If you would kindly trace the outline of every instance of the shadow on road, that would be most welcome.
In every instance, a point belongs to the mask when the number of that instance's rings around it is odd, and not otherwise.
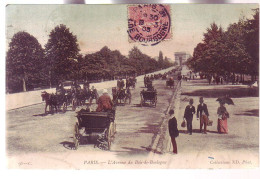
[[[193,128],[192,133],[201,133],[199,129],[194,129]],[[179,130],[179,134],[180,133],[188,134],[187,130]]]
[[[157,124],[146,124],[146,126],[144,127],[142,127],[137,131],[134,133],[150,133],[157,134],[159,131],[159,127],[160,125],[156,123]]]
[[[252,110],[244,111],[243,113],[235,114],[236,115],[249,116],[254,116],[258,117],[259,115],[259,109],[256,109]]]
[[[50,113],[44,113],[40,114],[36,114],[32,116],[39,116],[43,117],[48,115]]]
[[[197,129],[194,129],[193,128],[192,133],[201,133],[204,131],[202,129],[202,132],[199,131],[201,130]],[[186,131],[188,130],[179,130],[179,133],[190,134]],[[211,131],[207,130],[208,133],[219,133],[216,131]]]
[[[75,146],[73,142],[64,141],[59,144],[61,144],[67,149],[71,150],[75,150]]]
[[[141,107],[141,105],[139,104],[134,104],[130,107]]]
[[[157,107],[148,103],[145,103],[141,106],[141,104],[134,104],[130,107],[147,107],[153,108]]]
[[[197,90],[193,92],[182,93],[182,95],[193,96],[201,96],[207,98],[216,98],[228,95],[229,97],[233,98],[250,97],[257,97],[259,96],[258,89],[256,88],[251,88],[239,87],[236,86],[232,87],[228,87],[220,89],[211,89]]]
[[[148,155],[149,153],[149,149],[148,151],[146,147],[139,148],[123,147],[121,148],[126,150],[128,151],[114,151],[112,152],[116,152],[118,156],[125,157],[131,155],[129,156],[138,155],[146,155],[144,154]]]

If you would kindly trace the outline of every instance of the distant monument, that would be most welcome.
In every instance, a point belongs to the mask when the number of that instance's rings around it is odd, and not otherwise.
[[[177,62],[179,66],[182,66],[187,60],[187,59],[191,57],[191,55],[189,53],[185,52],[176,52],[174,53],[175,57],[175,62]]]

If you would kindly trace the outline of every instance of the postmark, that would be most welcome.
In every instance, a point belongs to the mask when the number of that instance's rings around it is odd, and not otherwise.
[[[152,46],[157,44],[165,40],[167,40],[171,38],[171,25],[170,10],[170,6],[168,5],[154,4],[146,4],[144,5],[132,5],[128,6],[128,26],[129,42],[138,42],[145,46]]]

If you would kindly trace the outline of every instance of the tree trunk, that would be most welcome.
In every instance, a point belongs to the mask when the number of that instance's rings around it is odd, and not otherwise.
[[[251,80],[253,83],[254,79],[254,75],[251,75]]]
[[[26,84],[25,77],[22,79],[23,83],[23,91],[26,92],[27,91],[26,86]]]
[[[49,71],[49,84],[51,89],[51,84],[52,86],[51,81],[51,71]]]

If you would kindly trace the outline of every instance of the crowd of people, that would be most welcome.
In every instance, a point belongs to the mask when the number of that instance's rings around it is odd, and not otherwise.
[[[214,84],[219,85],[219,84],[223,85],[224,84],[229,84],[231,81],[232,85],[239,84],[241,81],[241,79],[239,75],[231,74],[233,75],[206,75],[205,78],[207,78],[209,85]]]

